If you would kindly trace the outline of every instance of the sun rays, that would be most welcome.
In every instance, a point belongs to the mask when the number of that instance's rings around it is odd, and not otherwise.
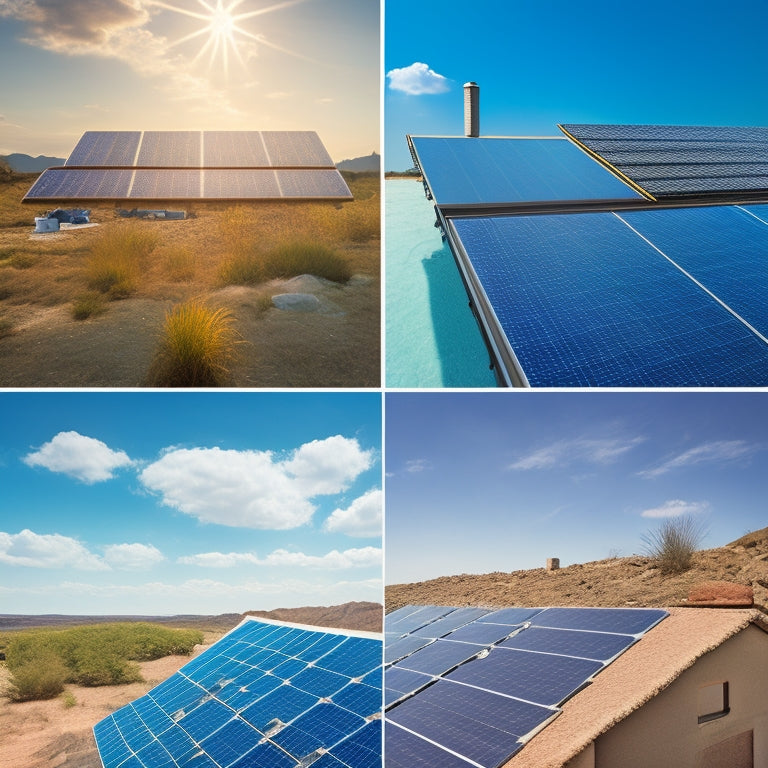
[[[304,2],[307,0],[287,0],[257,10],[237,12],[238,8],[244,4],[245,0],[215,0],[215,4],[208,0],[197,0],[201,10],[195,11],[158,0],[149,0],[152,6],[184,15],[204,22],[204,26],[199,29],[171,42],[169,48],[179,46],[199,38],[203,40],[202,46],[193,59],[193,65],[206,60],[209,71],[213,71],[219,63],[225,76],[229,75],[230,60],[234,57],[243,69],[246,69],[246,59],[255,54],[257,47],[263,45],[286,54],[300,58],[307,58],[300,54],[270,41],[262,34],[252,32],[242,26],[244,21]]]

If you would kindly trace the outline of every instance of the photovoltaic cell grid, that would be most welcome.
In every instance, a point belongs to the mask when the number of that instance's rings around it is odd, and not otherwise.
[[[45,170],[25,196],[24,201],[139,199],[151,200],[192,199],[220,200],[269,199],[351,199],[351,193],[316,133],[309,131],[147,131],[143,132],[85,132],[64,167]]]
[[[386,717],[385,754],[387,768],[425,768],[436,765],[460,768],[470,765],[496,768],[518,751],[534,733],[556,717],[563,703],[587,684],[589,680],[668,614],[660,609],[566,608],[512,608],[497,610],[407,606],[386,617],[387,648],[411,637],[429,638],[427,644],[387,665],[384,672]]]
[[[617,170],[656,199],[694,195],[740,195],[746,193],[768,195],[768,127],[743,127],[563,124],[561,130],[596,156],[602,163]]]
[[[408,137],[437,207],[494,360],[504,382],[536,386],[768,386],[768,280],[763,266],[768,247],[768,205],[691,205],[710,194],[731,202],[734,189],[725,189],[723,179],[738,178],[748,200],[763,196],[763,170],[768,167],[768,129],[655,126],[565,126],[592,154],[592,158],[574,144],[543,140]],[[631,190],[629,184],[662,197],[662,191],[645,183],[652,178],[667,183],[666,175],[685,182],[671,190],[676,207],[659,207]],[[612,175],[594,157],[627,178],[627,185]],[[541,151],[558,146],[556,163]],[[629,157],[646,177],[622,165]],[[605,182],[625,188],[624,198]]]
[[[373,635],[327,631],[249,618],[210,648],[150,692],[96,724],[94,732],[104,768],[306,768],[381,768],[381,676],[382,642]]]

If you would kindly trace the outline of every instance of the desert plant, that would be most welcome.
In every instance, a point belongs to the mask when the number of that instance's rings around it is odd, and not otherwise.
[[[646,534],[641,537],[645,545],[646,554],[654,560],[663,574],[682,573],[691,567],[692,559],[706,533],[706,529],[702,523],[689,515],[666,519],[657,529]]]
[[[178,387],[221,386],[229,376],[229,366],[233,358],[238,339],[233,326],[233,317],[230,311],[223,308],[213,310],[198,300],[191,300],[176,306],[167,313],[159,351],[153,369],[150,373],[150,383],[159,386]]]
[[[8,695],[11,700],[17,702],[49,699],[54,698],[62,693],[64,689],[64,684],[68,676],[68,671],[62,660],[53,652],[49,651],[41,654],[36,660],[27,662],[13,668]]]
[[[299,241],[278,246],[265,255],[263,265],[265,278],[289,277],[305,274],[310,274],[337,282],[344,283],[351,277],[351,271],[348,263],[338,252],[322,244],[306,241]]]
[[[71,310],[73,318],[77,320],[83,320],[89,317],[103,313],[106,309],[104,295],[96,291],[89,291],[80,294],[73,300]]]
[[[195,261],[194,254],[186,248],[180,247],[176,247],[167,251],[164,257],[164,265],[166,273],[171,280],[177,282],[188,282],[194,279],[195,273]]]
[[[127,223],[110,228],[94,245],[86,264],[87,283],[90,288],[107,294],[112,298],[125,298],[137,289],[143,266],[147,257],[157,245],[158,237],[155,231],[143,230]]]
[[[219,279],[225,285],[254,285],[264,281],[264,273],[261,260],[253,250],[238,249],[223,259],[219,268]]]
[[[64,707],[69,708],[76,706],[77,700],[73,693],[65,690],[61,695],[61,699]]]

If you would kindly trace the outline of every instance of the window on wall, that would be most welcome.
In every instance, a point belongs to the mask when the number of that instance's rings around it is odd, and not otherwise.
[[[698,691],[698,722],[699,724],[723,717],[728,714],[730,710],[729,703],[729,685],[727,681],[719,681],[721,682],[712,683],[701,686]]]

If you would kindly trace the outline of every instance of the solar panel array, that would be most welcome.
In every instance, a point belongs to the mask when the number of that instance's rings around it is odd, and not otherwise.
[[[768,199],[768,127],[660,126],[636,125],[582,125],[566,124],[559,126],[563,132],[584,147],[608,167],[612,167],[639,187],[651,198],[660,199],[688,196],[731,195],[738,197],[748,193],[753,197],[757,193]]]
[[[316,133],[309,131],[127,131],[121,132],[89,131],[83,135],[63,167],[45,170],[26,195],[23,201],[88,200],[122,200],[129,199],[160,200],[329,199],[340,200],[351,199],[351,193]]]
[[[768,279],[762,265],[768,246],[768,206],[760,203],[768,189],[761,186],[763,164],[768,162],[768,128],[731,129],[636,126],[566,126],[565,132],[574,132],[579,144],[552,139],[408,137],[415,160],[423,172],[427,195],[436,202],[438,219],[456,259],[501,384],[529,386],[768,386],[768,319],[764,310]],[[732,204],[730,187],[719,206],[717,194],[731,170],[749,166],[741,185],[748,202]],[[669,192],[674,202],[661,204],[649,198],[663,193],[648,180],[664,166],[679,183]]]
[[[497,768],[523,747],[528,740],[558,715],[564,702],[589,683],[590,679],[668,615],[660,609],[564,608],[511,608],[496,610],[431,606],[406,606],[386,616],[385,673],[385,755],[387,768],[418,768],[430,766]]]
[[[303,768],[381,768],[381,721],[382,641],[372,634],[316,629],[249,617],[231,632],[147,694],[103,719],[93,729],[104,768]]]

